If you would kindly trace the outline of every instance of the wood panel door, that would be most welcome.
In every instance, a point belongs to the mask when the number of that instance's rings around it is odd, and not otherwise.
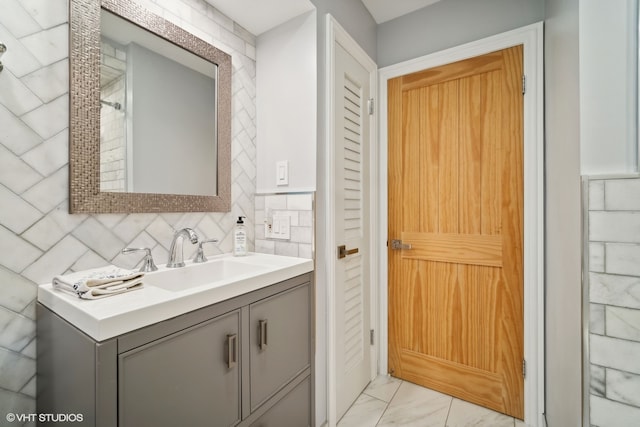
[[[522,419],[524,414],[523,344],[523,138],[522,45],[389,80],[388,85],[389,189],[389,239],[400,239],[405,248],[389,241],[389,369],[395,376]]]

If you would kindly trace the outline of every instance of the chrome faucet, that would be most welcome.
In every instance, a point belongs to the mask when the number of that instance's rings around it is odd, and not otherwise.
[[[175,233],[170,247],[168,261],[166,267],[171,268],[183,267],[185,266],[183,254],[183,243],[184,237],[188,237],[192,244],[198,243],[198,237],[194,230],[190,228],[183,228]]]

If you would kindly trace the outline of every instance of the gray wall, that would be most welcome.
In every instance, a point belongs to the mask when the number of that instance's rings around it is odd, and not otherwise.
[[[571,427],[581,425],[581,248],[580,147],[579,51],[578,14],[579,0],[545,0],[545,60],[546,218],[546,406],[548,425],[552,427]]]
[[[377,64],[382,67],[418,57],[530,24],[544,20],[544,0],[446,0],[409,14],[378,25]]]

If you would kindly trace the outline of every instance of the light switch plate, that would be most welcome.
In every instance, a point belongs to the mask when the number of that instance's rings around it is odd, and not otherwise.
[[[291,216],[284,214],[274,214],[270,228],[268,224],[265,224],[265,237],[272,239],[289,240],[291,235]]]
[[[284,186],[288,185],[288,161],[285,160],[276,162],[276,186]]]

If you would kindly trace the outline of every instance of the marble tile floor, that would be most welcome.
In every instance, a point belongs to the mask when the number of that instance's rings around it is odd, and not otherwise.
[[[522,421],[417,385],[388,376],[379,376],[371,382],[338,423],[338,427],[385,427],[389,426],[410,427],[526,427]]]

